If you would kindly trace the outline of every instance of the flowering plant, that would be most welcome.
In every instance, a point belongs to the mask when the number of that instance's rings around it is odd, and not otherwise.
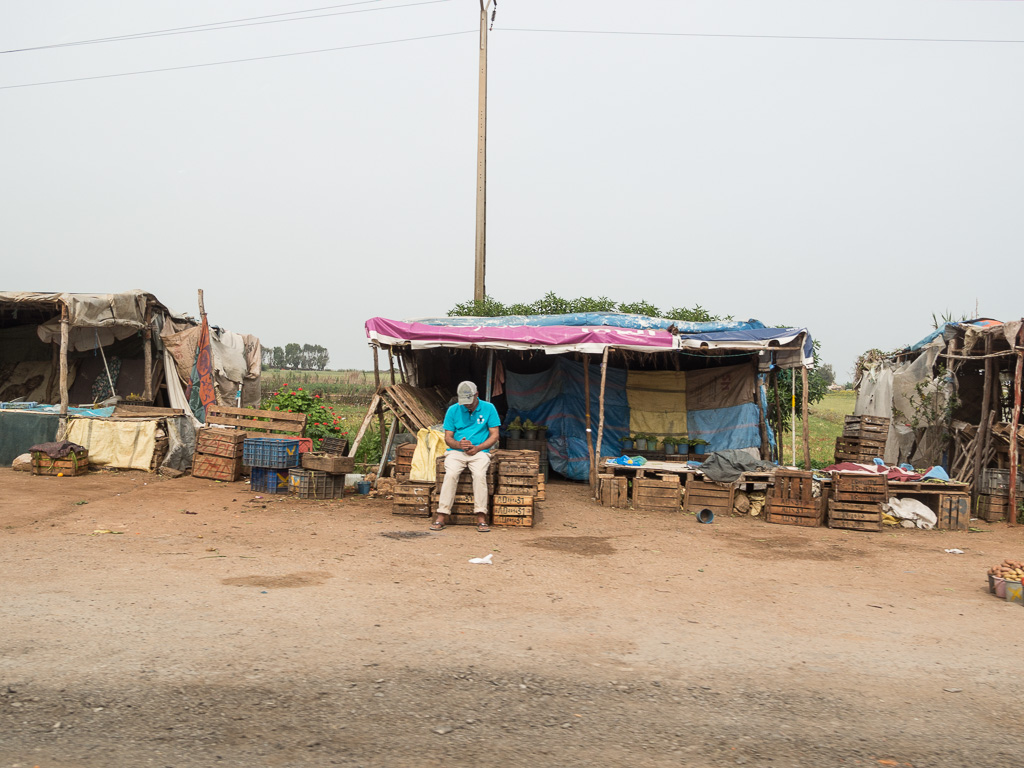
[[[342,417],[335,413],[334,408],[322,399],[321,394],[313,395],[299,387],[292,389],[285,385],[263,400],[262,406],[265,410],[307,414],[305,436],[312,438],[318,442],[329,436],[343,436],[347,434]]]

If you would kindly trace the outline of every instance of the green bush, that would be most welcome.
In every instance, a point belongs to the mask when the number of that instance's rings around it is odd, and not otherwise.
[[[318,394],[314,395],[300,387],[291,390],[285,383],[281,389],[273,393],[261,402],[264,410],[306,414],[307,418],[305,435],[314,439],[316,447],[325,436],[340,437],[348,435],[348,431],[342,429],[341,418],[327,402]]]

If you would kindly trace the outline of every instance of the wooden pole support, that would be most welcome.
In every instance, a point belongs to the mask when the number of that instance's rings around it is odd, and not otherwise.
[[[1024,350],[1017,350],[1017,357],[1014,380],[1013,405],[1009,445],[1009,492],[1007,522],[1011,527],[1017,524],[1017,485],[1019,460],[1018,443],[1018,433],[1022,403],[1022,374],[1024,374]]]
[[[68,387],[68,354],[70,329],[69,322],[69,314],[67,305],[62,303],[61,308],[60,370],[60,412],[57,439],[61,440],[65,439],[67,433],[69,400]]]
[[[811,467],[809,435],[809,404],[808,381],[808,370],[806,365],[801,367],[802,397],[803,444],[804,462],[804,467],[805,471],[810,471]]]
[[[589,356],[582,353],[585,403],[585,432],[587,441],[589,464],[589,479],[591,490],[596,492],[597,472],[597,468],[592,436],[591,400],[590,395],[589,360]]]
[[[606,346],[603,352],[601,366],[601,375],[599,395],[599,423],[595,451],[598,463],[600,462],[605,418],[605,411],[604,407],[607,371],[610,347]]]

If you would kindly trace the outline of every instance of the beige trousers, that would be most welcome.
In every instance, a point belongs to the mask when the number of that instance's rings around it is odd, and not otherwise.
[[[472,474],[474,494],[474,511],[476,515],[487,514],[487,472],[491,458],[489,452],[481,452],[471,456],[461,451],[449,450],[444,457],[445,475],[440,496],[438,514],[450,514],[459,479],[467,466]]]

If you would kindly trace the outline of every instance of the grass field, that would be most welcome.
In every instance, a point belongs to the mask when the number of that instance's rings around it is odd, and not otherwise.
[[[827,393],[821,401],[809,407],[810,449],[812,467],[819,468],[834,464],[835,439],[842,434],[845,416],[853,413],[856,400],[856,392],[848,390]],[[802,467],[802,432],[803,428],[802,419],[798,417],[796,424],[796,447],[798,460],[797,465]],[[791,436],[788,432],[781,440],[784,451],[784,463],[792,464],[791,443]]]
[[[375,388],[373,371],[342,370],[336,371],[295,371],[279,369],[264,369],[261,376],[261,390],[264,397],[285,386],[301,387],[334,402],[364,402],[368,405]]]

